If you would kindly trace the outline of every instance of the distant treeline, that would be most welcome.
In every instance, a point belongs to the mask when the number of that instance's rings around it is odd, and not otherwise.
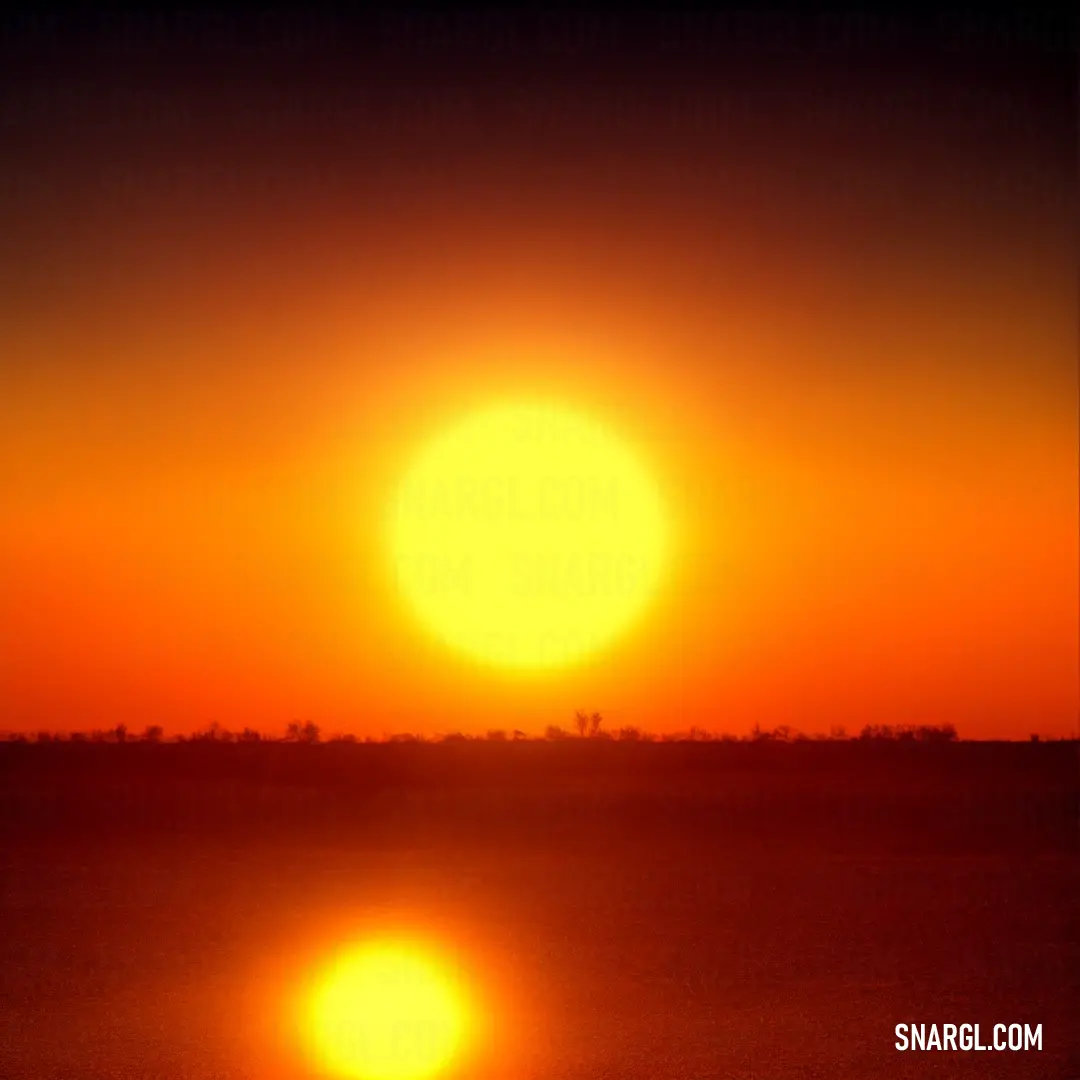
[[[885,735],[870,728],[865,738],[748,737],[740,739],[559,737],[514,740],[512,731],[501,737],[327,739],[302,725],[286,738],[229,738],[218,728],[179,740],[132,738],[125,731],[106,740],[0,741],[0,845],[130,836],[152,837],[157,844],[177,835],[247,841],[297,830],[308,836],[346,836],[357,842],[489,842],[496,844],[637,843],[648,836],[667,843],[818,845],[843,850],[865,843],[886,850],[1074,852],[1080,839],[1080,744],[1075,740],[1002,742],[958,740],[954,733]]]
[[[457,731],[433,736],[414,733],[398,733],[361,737],[348,733],[325,736],[320,726],[312,722],[293,721],[280,735],[268,734],[249,727],[235,733],[216,722],[197,732],[168,736],[161,725],[149,724],[140,732],[133,732],[124,723],[108,729],[62,733],[46,731],[8,733],[0,737],[5,741],[22,743],[85,742],[121,744],[130,742],[157,743],[169,742],[232,743],[276,742],[305,744],[408,743],[523,742],[554,741],[583,738],[602,741],[635,742],[718,742],[893,741],[932,743],[947,743],[959,740],[955,725],[867,725],[856,735],[849,735],[844,727],[834,726],[828,734],[807,734],[785,725],[766,730],[757,725],[748,734],[740,735],[711,731],[695,726],[673,733],[654,734],[633,726],[623,726],[613,731],[603,730],[603,717],[598,713],[587,714],[579,711],[575,715],[573,729],[550,724],[542,735],[531,735],[519,729],[492,729],[482,733],[467,734]],[[1038,735],[1031,735],[1032,741],[1039,741]]]

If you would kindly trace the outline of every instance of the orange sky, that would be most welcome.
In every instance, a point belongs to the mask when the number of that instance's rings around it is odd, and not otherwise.
[[[834,724],[953,722],[967,738],[1075,732],[1080,674],[1074,198],[1054,171],[999,171],[996,185],[965,189],[970,161],[938,160],[925,148],[906,173],[894,148],[858,154],[854,138],[808,177],[787,172],[790,142],[732,154],[729,187],[715,200],[706,171],[598,165],[552,182],[494,159],[469,163],[458,179],[337,190],[313,204],[300,181],[282,201],[179,193],[147,166],[121,213],[106,192],[40,204],[18,238],[27,257],[22,293],[5,301],[0,391],[0,729],[36,731],[161,723],[172,733],[219,723],[279,732],[294,717],[362,734],[569,726],[574,709],[602,710],[609,726],[745,731],[755,722],[825,732]],[[374,532],[412,451],[463,410],[510,392],[553,396],[606,418],[657,474],[685,542],[662,596],[625,641],[574,671],[532,678],[493,675],[431,643],[395,598]],[[837,196],[828,171],[844,153],[878,177]]]

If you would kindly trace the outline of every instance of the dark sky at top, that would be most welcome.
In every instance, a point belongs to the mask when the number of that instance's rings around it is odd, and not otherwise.
[[[542,217],[543,207],[614,219],[613,231],[658,215],[738,229],[740,219],[817,246],[825,229],[834,249],[866,244],[871,221],[883,248],[912,242],[911,207],[919,207],[920,229],[933,232],[968,215],[972,233],[986,237],[1022,217],[1026,231],[1042,214],[1058,233],[1075,223],[1076,115],[1075,20],[1047,13],[789,14],[777,10],[650,16],[551,13],[546,15],[287,12],[86,13],[74,16],[24,10],[0,18],[0,225],[6,238],[0,276],[9,310],[28,311],[86,278],[88,259],[120,272],[126,235],[141,229],[242,245],[296,221],[346,220],[361,234],[403,210],[409,199],[454,201],[497,223],[501,215]]]
[[[1031,168],[1068,172],[1075,167],[1076,94],[1075,33],[1066,17],[1044,14],[790,15],[775,11],[656,16],[450,14],[440,17],[399,13],[342,16],[326,13],[92,13],[72,18],[30,13],[5,15],[0,27],[3,68],[1,120],[8,198],[30,186],[45,200],[50,181],[66,194],[108,182],[108,168],[259,163],[367,177],[438,160],[442,168],[487,168],[632,161],[640,168],[665,155],[705,165],[765,147],[778,160],[801,149],[822,158],[856,142],[867,155],[903,144],[910,152],[987,164],[1019,154]]]

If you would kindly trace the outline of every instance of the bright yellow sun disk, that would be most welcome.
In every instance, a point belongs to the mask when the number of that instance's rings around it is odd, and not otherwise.
[[[568,664],[609,644],[639,616],[659,583],[666,547],[666,516],[654,482],[629,447],[596,421],[558,405],[519,403],[492,407],[471,415],[430,443],[418,456],[400,487],[390,523],[390,548],[401,590],[422,621],[445,643],[484,662],[515,669],[548,669]]]
[[[465,1034],[465,1012],[460,993],[443,973],[416,951],[397,945],[375,944],[341,955],[320,983],[310,1003],[310,1031],[315,1055],[322,1069],[343,1080],[423,1080],[443,1070],[460,1048]]]

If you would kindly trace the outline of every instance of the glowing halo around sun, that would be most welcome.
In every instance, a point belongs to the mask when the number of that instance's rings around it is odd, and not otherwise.
[[[442,1072],[463,1048],[467,1026],[466,1007],[459,987],[417,948],[392,942],[371,942],[340,954],[321,977],[308,1003],[308,1030],[312,1052],[322,1073],[343,1080],[425,1080]]]
[[[418,454],[401,483],[391,514],[388,541],[399,587],[414,613],[443,643],[488,665],[522,671],[543,671],[569,665],[609,645],[638,618],[659,586],[666,552],[665,512],[656,485],[632,449],[596,420],[559,405],[525,402],[495,405],[468,415],[433,439]]]

